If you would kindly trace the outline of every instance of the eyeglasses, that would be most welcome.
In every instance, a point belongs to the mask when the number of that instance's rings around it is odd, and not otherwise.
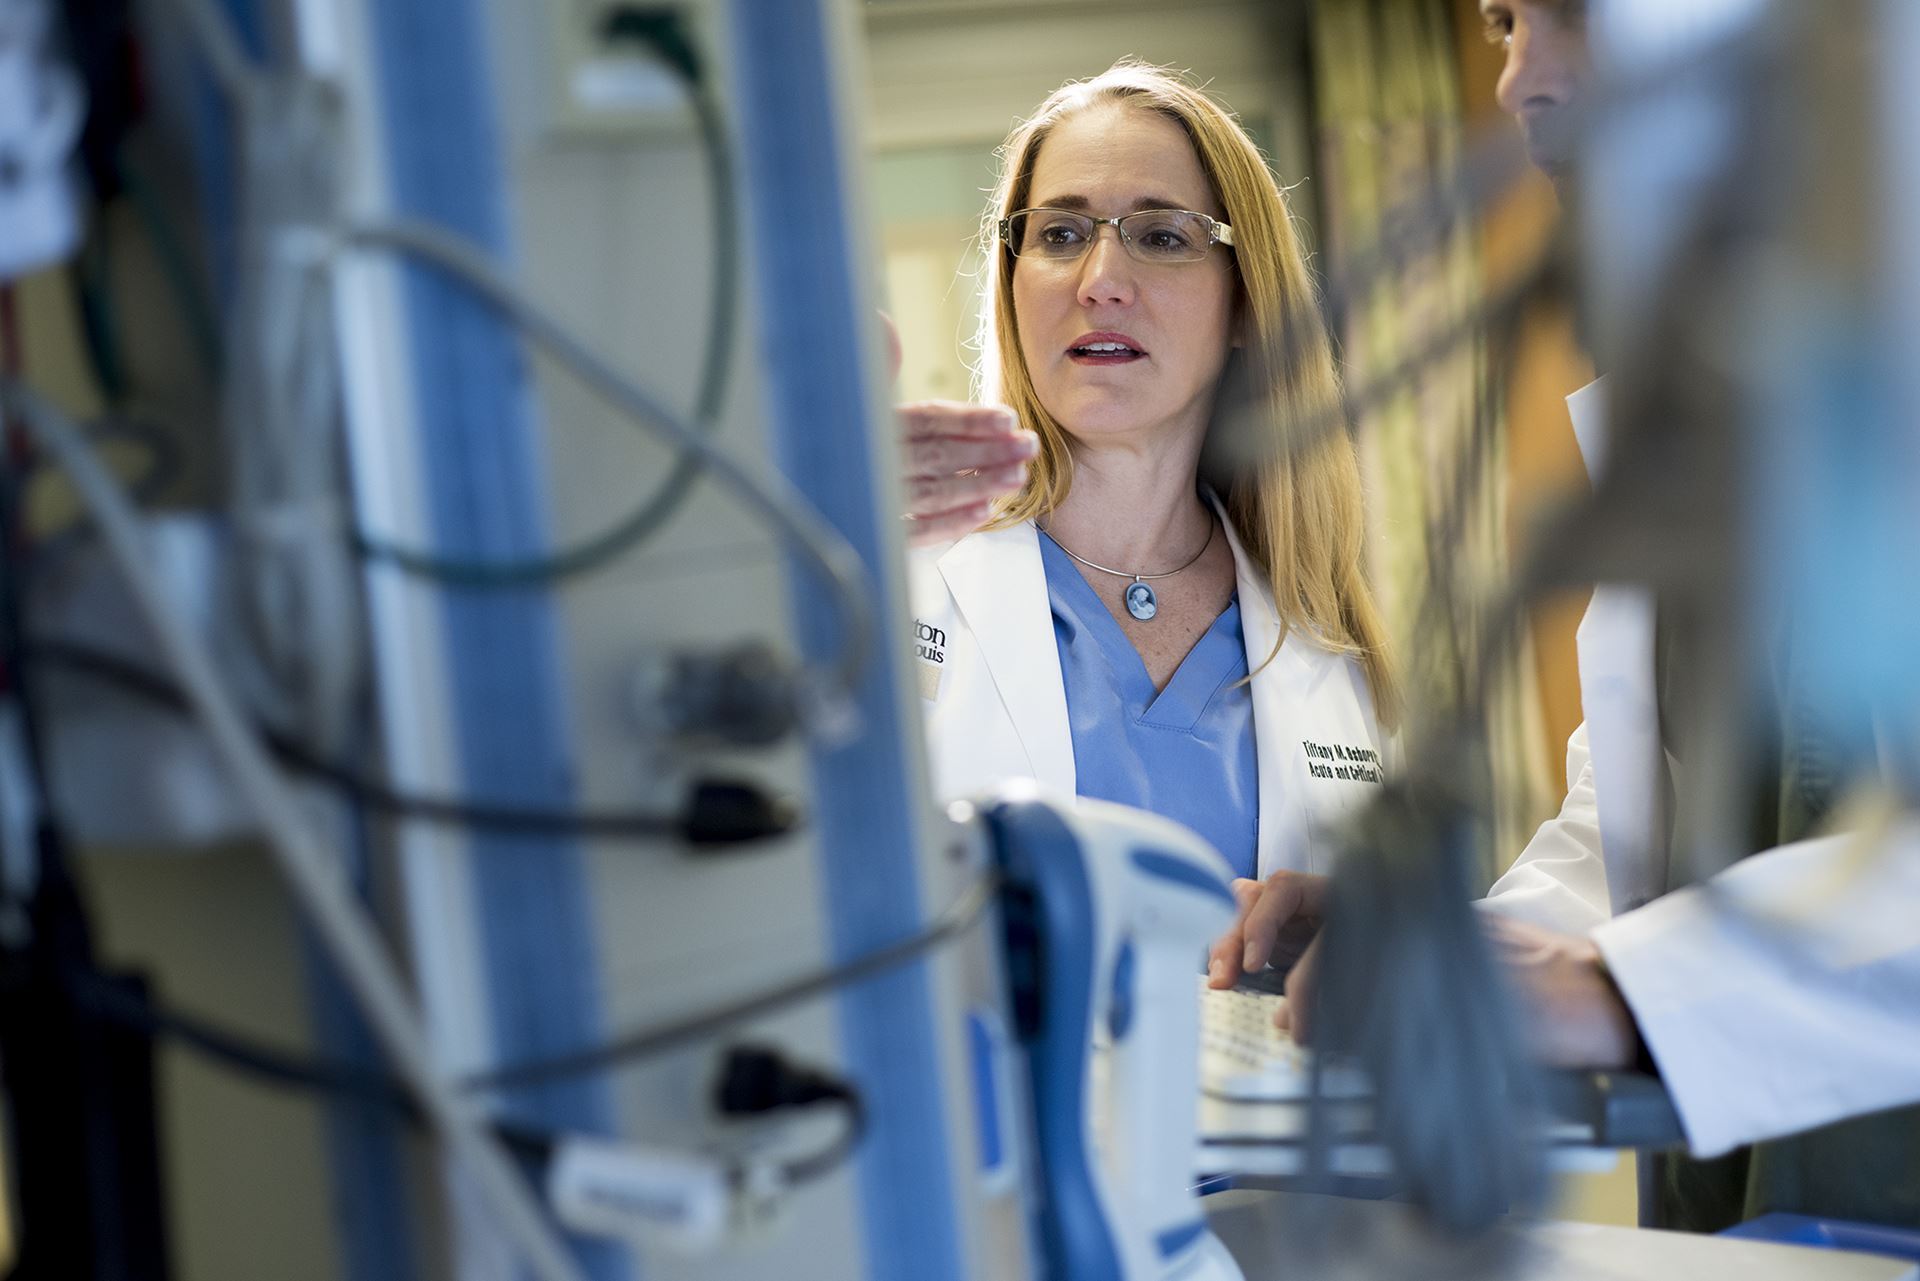
[[[1196,262],[1204,258],[1213,244],[1234,245],[1231,226],[1194,211],[1170,209],[1145,210],[1115,218],[1096,218],[1084,213],[1054,208],[1035,208],[1018,211],[999,221],[1001,242],[1016,256],[1062,263],[1077,261],[1088,252],[1101,225],[1113,225],[1126,252],[1137,261],[1151,264]]]

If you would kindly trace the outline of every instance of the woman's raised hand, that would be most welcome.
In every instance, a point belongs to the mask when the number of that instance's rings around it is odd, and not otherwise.
[[[1017,491],[1024,483],[1028,464],[1038,451],[1038,437],[1020,428],[1012,411],[1004,407],[945,401],[924,401],[897,406],[903,487],[910,546],[925,546],[958,539],[987,521],[993,501]],[[898,378],[902,355],[897,327],[885,312],[880,313],[892,381]]]
[[[901,436],[901,459],[910,545],[923,546],[959,538],[986,522],[993,501],[1017,491],[1025,481],[1028,464],[1038,451],[1038,437],[1019,427],[1011,410],[1003,407],[930,400],[897,407]]]

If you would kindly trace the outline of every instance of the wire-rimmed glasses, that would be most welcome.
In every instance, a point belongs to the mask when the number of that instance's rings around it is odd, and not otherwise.
[[[1195,211],[1172,209],[1143,210],[1115,218],[1098,218],[1084,212],[1055,208],[1039,207],[1017,211],[999,222],[1000,239],[1015,256],[1061,263],[1077,261],[1089,250],[1101,225],[1113,226],[1128,254],[1137,261],[1154,264],[1195,262],[1204,258],[1214,243],[1233,246],[1232,226]]]

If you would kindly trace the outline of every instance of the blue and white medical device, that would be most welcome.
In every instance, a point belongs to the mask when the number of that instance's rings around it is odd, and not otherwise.
[[[1193,1188],[1199,1011],[1195,975],[1206,948],[1233,921],[1234,903],[1223,858],[1190,830],[1152,814],[1092,800],[1056,804],[1025,787],[980,806],[1003,881],[1000,903],[1015,1032],[1025,1047],[1036,1154],[1035,1234],[1049,1276],[1124,1281],[1240,1281],[1241,1271],[1207,1227]]]

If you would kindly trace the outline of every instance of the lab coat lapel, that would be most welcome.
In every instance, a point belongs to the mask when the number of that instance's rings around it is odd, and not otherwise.
[[[1643,588],[1621,584],[1598,584],[1577,634],[1578,666],[1597,799],[1598,822],[1612,908],[1618,914],[1663,892],[1666,825],[1663,800],[1664,754],[1660,736],[1654,668],[1655,626],[1653,599]],[[1599,475],[1607,453],[1605,380],[1600,378],[1567,399],[1576,437],[1590,474]]]
[[[1301,662],[1297,645],[1288,640],[1276,655],[1273,648],[1285,633],[1262,569],[1242,546],[1220,501],[1210,494],[1235,559],[1237,591],[1249,671],[1255,673],[1251,682],[1258,777],[1257,868],[1259,875],[1290,864],[1282,842],[1298,821],[1289,804],[1286,763],[1295,759],[1289,749],[1296,727],[1288,709],[1298,710],[1306,697],[1309,673]]]
[[[1047,584],[1036,531],[1030,522],[978,532],[959,541],[937,564],[1026,753],[1032,776],[1046,787],[1071,796],[1076,786],[1073,747]]]

